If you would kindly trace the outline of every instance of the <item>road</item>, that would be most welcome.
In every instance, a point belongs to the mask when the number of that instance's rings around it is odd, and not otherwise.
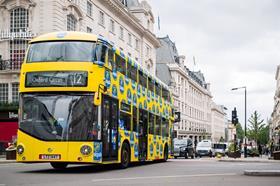
[[[261,177],[247,176],[243,175],[244,170],[249,169],[257,169],[262,170],[267,169],[280,170],[280,163],[260,163],[220,162],[216,161],[215,159],[201,158],[202,159],[187,160],[183,159],[171,160],[165,163],[150,163],[143,165],[134,165],[127,169],[121,170],[112,165],[106,166],[80,165],[71,165],[68,169],[61,171],[53,170],[49,164],[22,164],[18,163],[0,164],[0,186],[31,185],[63,185],[67,186],[100,185],[108,185],[112,186],[119,185],[154,185],[164,186],[171,185],[181,186],[179,185],[212,186],[221,186],[225,185],[234,186],[271,186],[280,186],[280,177]]]

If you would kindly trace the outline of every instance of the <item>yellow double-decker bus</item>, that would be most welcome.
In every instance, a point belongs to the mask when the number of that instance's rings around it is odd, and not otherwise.
[[[171,96],[167,86],[151,75],[137,63],[130,58],[125,56],[122,51],[113,46],[106,40],[91,34],[76,32],[54,32],[34,38],[30,43],[26,57],[21,69],[20,80],[20,95],[19,124],[17,150],[17,162],[48,162],[56,169],[66,168],[69,163],[100,163],[104,164],[119,163],[122,168],[127,168],[130,162],[161,160],[166,161],[170,155],[172,142],[171,137],[174,119]]]

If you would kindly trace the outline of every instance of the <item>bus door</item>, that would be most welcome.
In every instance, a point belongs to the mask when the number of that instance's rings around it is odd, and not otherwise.
[[[147,132],[148,118],[148,114],[146,110],[139,109],[139,160],[142,161],[146,160],[147,154],[147,139],[148,137]]]
[[[118,108],[119,110],[118,104],[118,100],[115,99],[108,96],[104,96],[102,106],[102,154],[102,158],[104,161],[109,160],[117,160],[118,156]]]

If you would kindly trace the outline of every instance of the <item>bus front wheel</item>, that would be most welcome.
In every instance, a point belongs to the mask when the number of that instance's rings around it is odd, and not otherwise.
[[[127,143],[124,143],[122,147],[121,154],[121,163],[120,165],[122,169],[124,169],[128,167],[129,166],[130,158],[130,154],[129,147]]]
[[[66,168],[68,164],[67,163],[59,162],[52,162],[50,163],[53,168],[56,169],[60,169],[61,170]]]

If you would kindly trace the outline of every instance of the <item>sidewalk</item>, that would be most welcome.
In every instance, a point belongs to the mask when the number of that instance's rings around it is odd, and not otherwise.
[[[251,176],[280,176],[280,170],[245,170],[244,173],[244,175]]]
[[[0,155],[0,164],[12,163],[16,163],[16,160],[6,160],[6,156],[4,155]]]
[[[240,158],[238,158],[234,159],[236,158],[223,157],[220,159],[217,160],[220,162],[241,162],[258,163],[280,163],[280,160],[277,160],[269,159],[269,157],[264,155],[261,157],[250,157],[244,158],[243,156]]]
[[[280,160],[275,160],[271,159],[270,160],[268,156],[256,157],[249,157],[245,158],[242,156],[243,157],[239,158],[234,159],[234,158],[223,157],[217,161],[222,162],[231,162],[248,163],[272,163],[279,164],[280,166]],[[244,170],[244,175],[249,176],[280,176],[280,170]]]

